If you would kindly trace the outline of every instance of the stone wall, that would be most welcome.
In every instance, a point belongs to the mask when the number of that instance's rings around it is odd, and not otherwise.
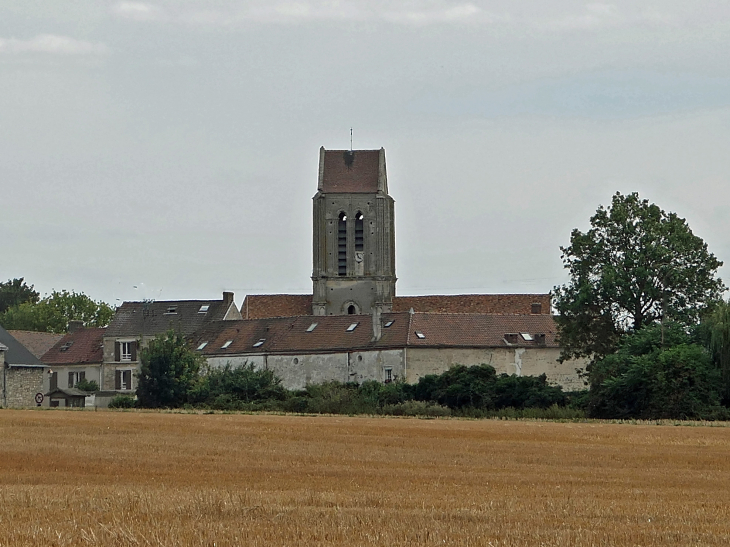
[[[560,386],[567,391],[586,389],[583,382],[579,377],[576,368],[585,368],[585,361],[567,361],[560,364],[557,359],[561,351],[557,348],[407,348],[406,381],[414,384],[420,377],[430,374],[440,374],[457,364],[468,366],[487,364],[493,366],[497,373],[515,374],[519,376],[536,376],[545,373],[549,382]]]
[[[320,384],[328,381],[351,382],[361,383],[367,380],[385,381],[386,377],[386,370],[390,368],[390,373],[393,380],[404,377],[403,349],[372,351],[290,355],[260,355],[213,357],[207,359],[209,366],[220,368],[229,365],[234,368],[252,363],[256,369],[269,369],[282,380],[282,384],[287,390],[302,390],[309,384]]]
[[[48,386],[44,384],[44,372],[47,370],[43,367],[6,367],[3,369],[4,383],[4,398],[5,406],[10,408],[29,407],[36,407],[35,397],[37,393],[46,393]]]

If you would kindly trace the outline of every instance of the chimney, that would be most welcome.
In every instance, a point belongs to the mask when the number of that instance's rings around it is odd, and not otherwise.
[[[537,302],[538,303],[532,303],[531,306],[531,314],[542,314],[542,307],[541,303]]]
[[[224,304],[229,305],[234,302],[234,293],[232,292],[224,291],[223,294],[223,300]]]
[[[382,335],[381,312],[381,308],[375,306],[372,313],[373,335],[372,341],[378,341],[381,339]]]
[[[69,333],[73,333],[84,328],[84,324],[83,321],[79,320],[72,320],[68,322],[68,331]]]

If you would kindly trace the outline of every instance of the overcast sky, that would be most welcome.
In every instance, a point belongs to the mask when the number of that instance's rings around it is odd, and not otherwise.
[[[319,148],[349,148],[349,128],[354,127],[354,148],[386,148],[390,192],[396,201],[397,294],[404,295],[449,293],[546,292],[566,281],[558,246],[567,245],[572,228],[587,229],[589,217],[617,191],[634,192],[683,217],[725,265],[721,277],[730,282],[730,2],[669,0],[592,3],[565,0],[493,1],[279,1],[187,0],[147,2],[108,2],[100,0],[0,0],[0,280],[23,276],[42,293],[68,288],[117,305],[123,300],[213,298],[232,289],[239,305],[246,293],[311,292],[311,199],[316,190]]]

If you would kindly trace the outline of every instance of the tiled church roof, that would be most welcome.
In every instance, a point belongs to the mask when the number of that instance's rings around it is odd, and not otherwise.
[[[473,294],[471,295],[440,295],[395,297],[393,303],[393,312],[403,312],[412,309],[417,312],[434,313],[519,314],[530,314],[535,313],[550,315],[550,294]],[[269,317],[288,317],[302,315],[310,315],[312,311],[312,295],[273,294],[275,295],[246,295],[240,313],[244,319],[253,319]],[[540,304],[540,311],[533,310],[533,304]]]
[[[321,189],[322,193],[374,193],[378,191],[379,162],[380,150],[325,150],[324,167]]]
[[[233,321],[218,321],[207,324],[190,337],[192,346],[208,357],[242,354],[335,352],[410,347],[556,347],[554,318],[549,315],[434,314],[401,312],[381,315],[381,338],[375,342],[371,315],[306,316]],[[357,324],[354,329],[347,331],[352,324]]]

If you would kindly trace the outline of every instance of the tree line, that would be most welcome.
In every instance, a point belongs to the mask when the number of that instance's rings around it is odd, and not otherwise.
[[[9,330],[24,330],[57,333],[64,333],[68,331],[69,321],[82,321],[87,327],[102,327],[108,325],[114,314],[114,308],[102,301],[96,301],[84,294],[65,290],[58,291],[54,290],[42,299],[39,293],[21,277],[0,282],[0,325]]]

